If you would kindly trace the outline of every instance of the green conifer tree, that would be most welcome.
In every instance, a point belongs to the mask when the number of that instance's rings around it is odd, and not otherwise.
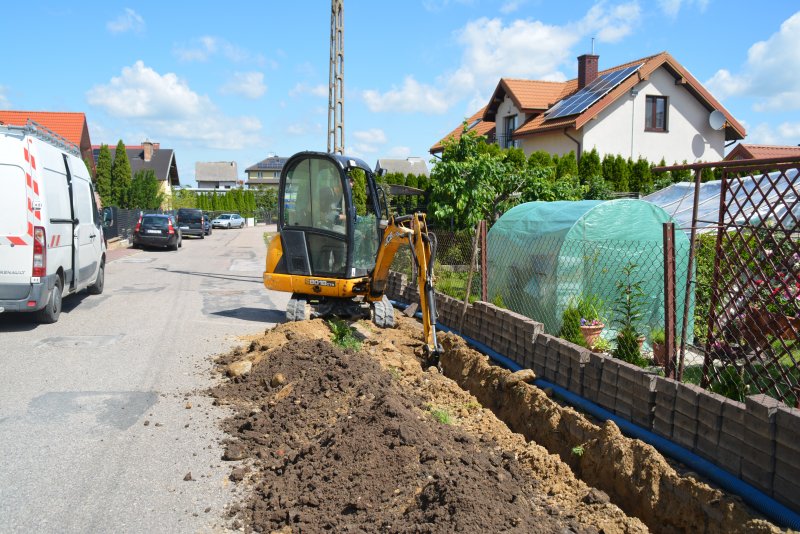
[[[114,197],[112,191],[112,179],[111,175],[112,169],[112,160],[110,151],[107,144],[102,144],[99,151],[96,169],[96,188],[99,195],[104,206],[110,206],[114,204]]]
[[[112,166],[111,175],[112,195],[114,204],[122,208],[131,208],[129,196],[132,177],[131,169],[123,141],[119,140],[116,148]]]
[[[581,184],[587,184],[597,177],[602,176],[602,168],[599,155],[596,149],[592,147],[592,150],[583,153],[578,168],[578,174]]]

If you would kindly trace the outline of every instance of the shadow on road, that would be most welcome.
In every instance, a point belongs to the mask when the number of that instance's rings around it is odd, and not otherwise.
[[[0,332],[22,332],[34,330],[38,326],[33,313],[25,313],[5,312],[0,314]]]
[[[232,308],[233,309],[210,312],[210,315],[215,315],[225,317],[257,322],[282,323],[286,318],[285,312],[270,309],[247,307]]]
[[[240,275],[224,275],[216,273],[211,273],[180,270],[174,270],[164,267],[156,267],[155,269],[175,274],[182,274],[207,278],[214,278],[226,280],[246,282],[257,283],[262,283],[262,276]]]

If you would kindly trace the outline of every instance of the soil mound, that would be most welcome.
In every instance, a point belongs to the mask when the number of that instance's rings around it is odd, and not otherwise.
[[[268,532],[288,528],[293,532],[482,532],[599,532],[597,525],[610,520],[593,522],[590,515],[564,508],[549,490],[552,484],[543,485],[526,463],[487,432],[475,433],[450,423],[448,411],[437,411],[423,396],[407,386],[411,383],[394,366],[387,372],[375,358],[363,352],[343,351],[326,341],[304,337],[282,326],[266,334],[274,349],[264,340],[252,340],[248,359],[255,362],[250,372],[216,387],[211,393],[221,401],[235,406],[236,414],[223,425],[234,438],[227,446],[226,457],[245,461],[230,474],[233,481],[246,480],[253,485],[253,499],[231,510],[250,530]],[[616,514],[619,527],[606,532],[644,531],[639,522]],[[417,384],[427,382],[426,374],[444,382],[445,377],[417,369],[410,372]],[[609,506],[601,496],[580,506],[599,511]],[[221,360],[226,363],[236,358],[228,356]]]

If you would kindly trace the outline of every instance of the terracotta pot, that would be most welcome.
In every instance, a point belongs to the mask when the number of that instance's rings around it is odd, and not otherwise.
[[[655,341],[652,345],[654,363],[659,366],[664,367],[666,364],[665,344],[655,343]]]
[[[593,347],[599,337],[601,333],[604,328],[604,324],[599,324],[597,325],[589,325],[581,326],[580,329],[585,341],[587,347]]]

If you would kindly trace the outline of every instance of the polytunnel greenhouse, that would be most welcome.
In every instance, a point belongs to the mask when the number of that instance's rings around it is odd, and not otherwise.
[[[618,282],[625,282],[624,267],[634,265],[630,281],[640,284],[643,294],[640,319],[636,327],[640,334],[648,335],[653,328],[664,328],[663,223],[673,221],[663,209],[647,201],[628,199],[606,201],[582,201],[532,202],[519,205],[505,213],[492,227],[488,235],[489,300],[543,323],[547,333],[558,335],[562,325],[562,316],[566,308],[581,298],[597,299],[600,303],[600,317],[607,326],[602,336],[608,339],[616,336],[617,316],[615,302],[619,296]],[[675,225],[677,324],[680,336],[690,241]],[[690,308],[688,333],[691,340],[693,312]]]

